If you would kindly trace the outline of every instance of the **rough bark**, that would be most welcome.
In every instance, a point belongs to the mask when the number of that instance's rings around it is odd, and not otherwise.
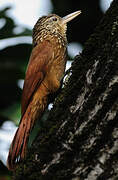
[[[29,150],[26,160],[21,164],[19,166],[14,173],[14,179],[55,180],[114,180],[118,179],[118,1],[114,0],[111,6],[95,30],[85,45],[83,52],[75,58],[71,70],[71,76],[60,94],[56,100],[53,108],[50,113],[44,128],[41,129],[33,145]]]

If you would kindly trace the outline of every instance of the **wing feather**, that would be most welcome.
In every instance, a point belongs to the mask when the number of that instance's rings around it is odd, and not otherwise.
[[[32,97],[35,91],[40,85],[44,78],[46,74],[47,65],[52,58],[53,56],[53,49],[51,43],[48,41],[43,41],[43,42],[39,44],[35,47],[33,49],[30,58],[26,73],[24,84],[22,96],[21,107],[21,112],[22,116],[23,116]]]

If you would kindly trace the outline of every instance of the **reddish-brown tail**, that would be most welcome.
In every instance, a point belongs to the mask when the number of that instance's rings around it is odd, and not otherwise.
[[[8,157],[7,161],[7,165],[8,169],[13,170],[15,166],[17,162],[18,162],[22,159],[24,158],[27,146],[27,143],[29,138],[29,134],[31,130],[33,125],[31,120],[28,116],[27,118],[24,116],[21,121],[19,126],[17,130],[11,145],[10,148]]]
[[[7,162],[7,166],[9,170],[13,170],[16,166],[17,163],[23,159],[24,159],[26,152],[28,142],[29,138],[29,135],[33,127],[36,120],[36,119],[40,117],[44,111],[45,108],[47,104],[47,96],[44,96],[44,94],[42,94],[42,98],[39,99],[37,96],[38,96],[38,93],[36,93],[33,99],[27,108],[27,109],[21,120],[21,121],[15,135],[11,145],[10,148],[8,157]],[[41,96],[41,93],[40,94]]]

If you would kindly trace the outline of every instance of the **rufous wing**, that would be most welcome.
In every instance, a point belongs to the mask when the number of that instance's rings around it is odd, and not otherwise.
[[[46,74],[46,69],[49,62],[53,57],[53,50],[52,46],[50,42],[45,40],[41,43],[40,43],[33,48],[30,58],[26,73],[24,84],[22,96],[21,108],[21,112],[22,116],[23,116],[33,95],[36,90],[40,85],[44,78]]]

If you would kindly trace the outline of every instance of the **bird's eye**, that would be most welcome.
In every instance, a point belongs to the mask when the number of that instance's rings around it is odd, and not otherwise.
[[[57,21],[57,18],[55,17],[52,18],[53,21]]]

